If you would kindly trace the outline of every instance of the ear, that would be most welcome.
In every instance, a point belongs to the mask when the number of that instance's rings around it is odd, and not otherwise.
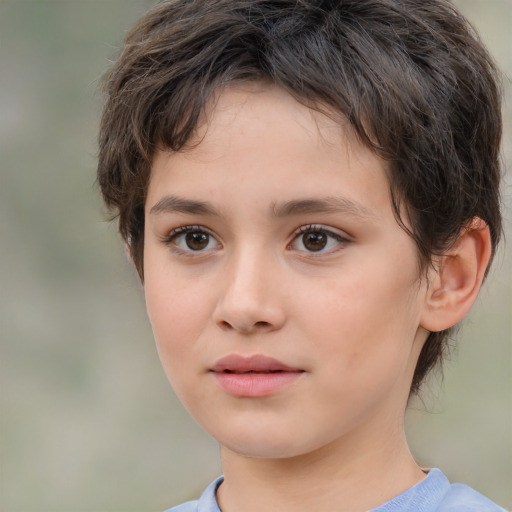
[[[125,255],[129,262],[133,264],[134,264],[130,248],[130,246],[125,241],[124,245],[124,249]]]
[[[124,242],[124,250],[125,256],[131,268],[137,271],[137,270],[134,259],[133,258],[131,249],[128,243]]]
[[[474,218],[462,231],[455,242],[437,262],[436,269],[429,273],[425,305],[421,318],[420,325],[428,331],[435,332],[450,328],[460,321],[467,313],[474,303],[480,290],[491,255],[491,244],[489,228],[481,218]]]

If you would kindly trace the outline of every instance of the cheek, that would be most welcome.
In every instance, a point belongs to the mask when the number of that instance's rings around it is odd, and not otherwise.
[[[199,300],[201,292],[189,282],[185,283],[177,277],[155,272],[149,272],[146,276],[144,291],[145,295],[147,313],[151,324],[160,358],[169,378],[178,373],[180,369],[190,359],[195,357],[195,352],[199,350],[196,343],[210,316],[207,300]]]
[[[194,388],[194,380],[197,376],[197,360],[201,358],[200,348],[194,342],[200,335],[198,328],[199,323],[196,321],[199,314],[197,302],[185,297],[181,294],[175,294],[172,289],[162,292],[157,292],[153,287],[146,287],[146,304],[159,358],[168,380],[181,402],[187,407],[187,397]]]
[[[391,275],[387,274],[363,272],[337,280],[331,280],[327,294],[324,287],[317,293],[296,293],[297,297],[309,297],[299,308],[308,314],[302,316],[308,324],[309,337],[315,340],[321,347],[327,361],[337,366],[342,380],[344,375],[360,375],[362,381],[368,377],[365,373],[371,373],[381,369],[385,372],[388,367],[391,373],[398,366],[406,364],[416,334],[419,322],[419,310],[418,291],[414,283],[415,276]]]

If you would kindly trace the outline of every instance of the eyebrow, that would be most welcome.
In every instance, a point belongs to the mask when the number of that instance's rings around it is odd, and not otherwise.
[[[281,204],[276,202],[271,205],[271,215],[279,218],[296,215],[315,213],[341,213],[363,219],[375,218],[376,215],[370,210],[361,204],[344,197],[327,197],[323,198],[310,198],[287,201]],[[182,198],[172,195],[161,198],[150,210],[149,214],[172,213],[195,214],[201,215],[220,216],[219,210],[209,202]]]
[[[375,218],[376,215],[370,210],[361,204],[344,197],[328,197],[319,199],[316,198],[312,199],[291,200],[282,204],[274,204],[272,209],[275,216],[280,217],[309,213],[342,213],[363,219]]]
[[[207,202],[182,198],[172,195],[166,196],[159,200],[150,210],[149,214],[170,213],[198,214],[207,215],[219,215],[219,213],[214,206]]]

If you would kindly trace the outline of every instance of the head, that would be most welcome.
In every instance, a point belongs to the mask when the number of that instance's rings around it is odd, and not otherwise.
[[[500,238],[501,222],[499,202],[501,118],[497,74],[491,59],[468,22],[445,0],[226,0],[199,1],[173,0],[158,3],[127,35],[121,55],[105,79],[106,102],[101,125],[98,179],[106,203],[119,218],[119,227],[141,279],[144,280],[144,243],[145,207],[155,157],[162,149],[180,153],[200,142],[196,134],[208,116],[208,109],[227,87],[261,82],[281,89],[301,104],[343,125],[359,142],[385,163],[388,190],[396,222],[416,244],[418,279],[426,278],[427,272],[477,218],[487,224],[493,252]],[[419,355],[410,390],[416,393],[428,372],[441,361],[451,329],[430,332]]]

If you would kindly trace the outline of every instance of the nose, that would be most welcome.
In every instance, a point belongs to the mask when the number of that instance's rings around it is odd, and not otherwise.
[[[214,320],[221,329],[235,331],[246,335],[256,333],[272,332],[281,329],[285,322],[285,304],[283,303],[281,274],[278,263],[260,253],[245,254],[233,258],[227,266],[220,296],[213,314]]]

